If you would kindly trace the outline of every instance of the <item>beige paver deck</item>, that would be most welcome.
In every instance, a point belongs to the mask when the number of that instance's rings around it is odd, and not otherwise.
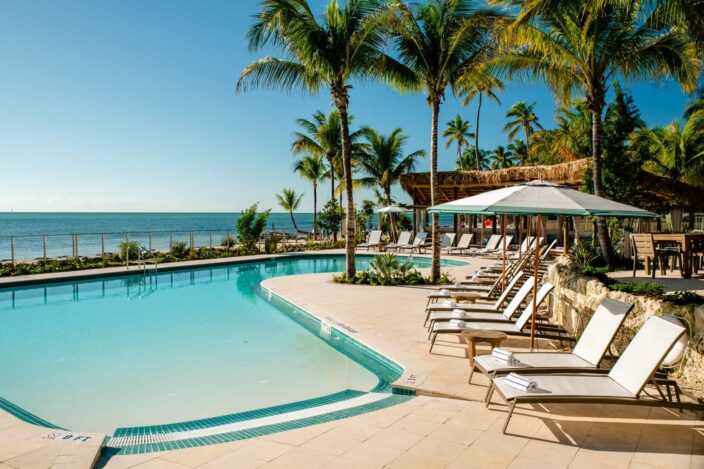
[[[199,448],[134,456],[113,457],[106,468],[231,468],[258,467],[281,468],[359,468],[570,467],[632,467],[704,467],[704,426],[693,414],[624,406],[593,406],[561,405],[520,407],[512,419],[508,436],[500,433],[506,409],[497,403],[488,408],[475,400],[453,399],[431,396],[420,396],[400,405],[347,419],[247,440]],[[329,273],[269,279],[264,285],[314,314],[341,323],[354,330],[354,337],[401,363],[407,369],[402,381],[416,374],[415,387],[422,393],[456,396],[476,400],[486,391],[482,385],[467,386],[468,364],[456,339],[447,339],[432,355],[428,353],[426,335],[422,326],[426,292],[419,288],[364,287],[332,284]],[[472,268],[453,268],[458,277],[484,261],[476,259]]]

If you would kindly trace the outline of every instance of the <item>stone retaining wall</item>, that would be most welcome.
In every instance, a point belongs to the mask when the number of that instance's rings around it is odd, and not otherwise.
[[[704,396],[704,305],[694,305],[678,306],[660,299],[610,290],[597,279],[583,276],[572,267],[569,257],[561,256],[548,269],[547,279],[555,285],[552,307],[553,321],[561,325],[578,337],[601,300],[607,296],[611,298],[634,304],[634,308],[629,315],[614,341],[613,345],[620,354],[639,329],[650,316],[672,313],[687,320],[692,327],[689,346],[683,366],[678,367],[677,377],[681,384],[700,397]]]

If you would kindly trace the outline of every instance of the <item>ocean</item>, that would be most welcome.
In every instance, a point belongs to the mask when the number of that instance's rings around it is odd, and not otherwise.
[[[71,256],[73,252],[73,235],[77,235],[78,254],[82,256],[100,256],[104,245],[105,252],[117,252],[119,243],[127,239],[140,242],[144,247],[150,247],[159,250],[168,249],[172,240],[190,242],[190,234],[193,230],[196,246],[218,245],[226,235],[236,236],[236,222],[240,213],[31,213],[5,212],[0,214],[0,260],[11,260],[11,238],[14,237],[15,259],[35,259],[44,257],[44,235],[47,241],[46,250],[47,257]],[[294,229],[289,213],[272,212],[269,216],[267,229],[292,233]],[[298,212],[294,214],[298,229],[308,231],[312,229],[313,213]],[[451,224],[451,216],[441,216],[441,224]]]

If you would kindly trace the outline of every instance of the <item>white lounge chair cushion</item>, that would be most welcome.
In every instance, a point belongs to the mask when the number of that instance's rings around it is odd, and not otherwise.
[[[436,303],[428,306],[428,311],[449,311],[456,308],[465,310],[470,311],[479,311],[500,312],[495,308],[494,304],[460,303],[456,303],[452,306],[444,303]]]
[[[583,359],[571,353],[535,352],[537,353],[524,352],[526,353],[514,353],[514,357],[519,360],[520,364],[515,366],[511,366],[494,359],[489,355],[480,355],[475,358],[475,363],[488,373],[492,373],[498,370],[511,369],[540,368],[580,368],[591,369],[595,366]]]
[[[530,374],[530,378],[537,382],[538,389],[534,391],[524,392],[506,384],[503,377],[494,378],[494,386],[509,400],[522,397],[550,396],[555,397],[563,396],[570,397],[582,397],[627,398],[635,398],[634,394],[621,386],[607,375],[571,374]]]
[[[465,311],[461,316],[461,319],[466,320],[505,320],[504,316],[498,312],[487,312]],[[436,321],[447,321],[459,317],[452,312],[435,312],[430,314],[430,319]]]

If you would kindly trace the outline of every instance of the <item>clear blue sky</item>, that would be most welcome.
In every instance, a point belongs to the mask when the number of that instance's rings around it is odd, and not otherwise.
[[[236,94],[234,85],[241,70],[256,57],[246,50],[245,32],[258,5],[258,0],[168,0],[74,1],[4,0],[0,23],[0,210],[31,211],[237,211],[257,201],[265,208],[276,207],[274,193],[287,186],[306,192],[303,210],[312,208],[312,189],[293,172],[289,147],[294,120],[331,107],[326,94],[314,97],[267,91]],[[372,125],[385,132],[402,126],[411,136],[407,151],[428,147],[430,114],[423,95],[399,95],[381,85],[356,85],[351,94],[351,110],[358,124]],[[484,149],[507,142],[502,130],[506,109],[517,100],[538,101],[538,114],[545,127],[553,126],[554,103],[550,92],[542,85],[511,83],[502,97],[503,105],[487,104],[482,112],[481,145]],[[687,97],[673,84],[628,83],[648,125],[663,125],[680,115]],[[459,112],[473,122],[475,107],[462,108],[454,98],[449,98],[440,111],[442,125]],[[454,151],[442,148],[439,158],[441,170],[454,167]]]

